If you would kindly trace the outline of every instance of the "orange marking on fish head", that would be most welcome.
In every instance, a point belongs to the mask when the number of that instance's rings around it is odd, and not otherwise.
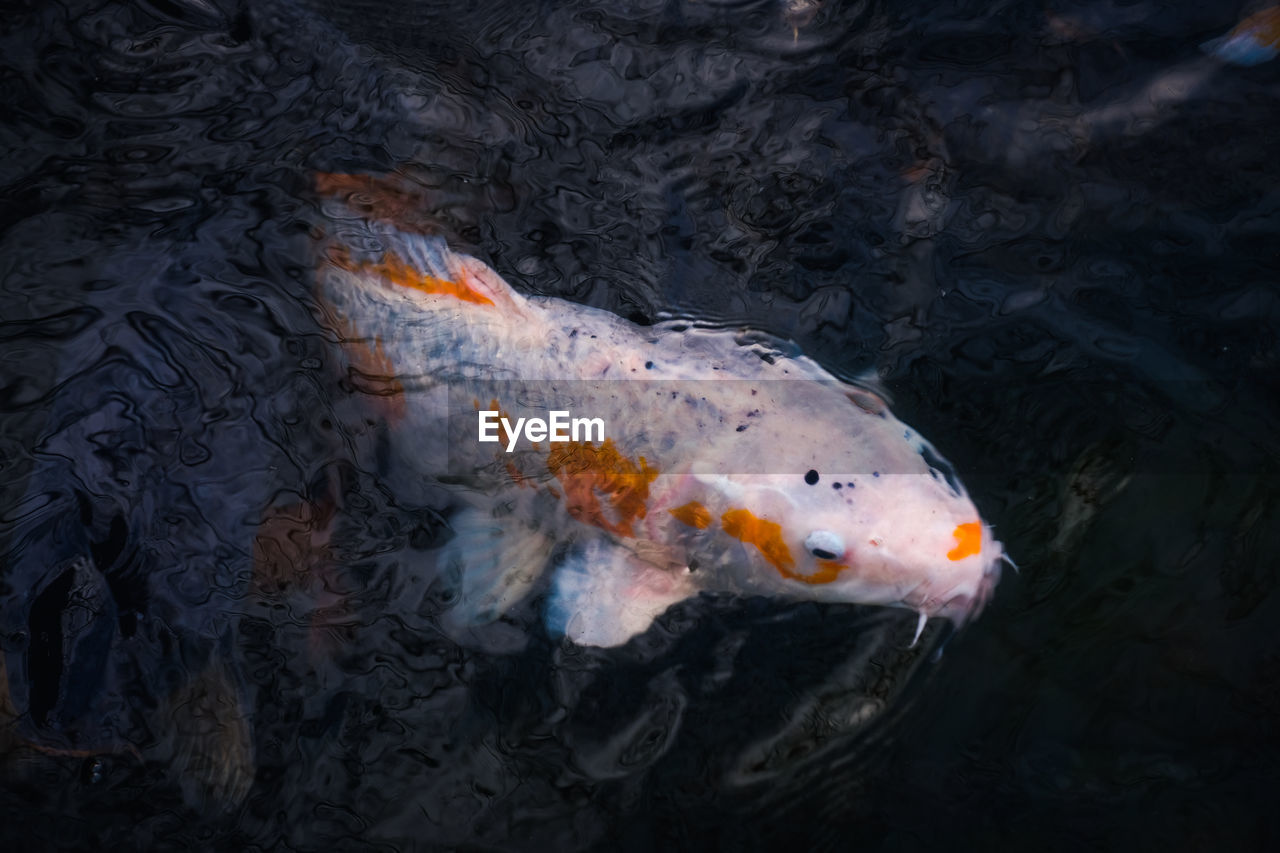
[[[695,500],[668,511],[678,521],[690,527],[700,530],[706,529],[711,523],[710,511],[703,505]]]
[[[957,526],[953,532],[957,545],[946,554],[950,561],[958,561],[970,556],[979,554],[981,550],[982,527],[980,522],[969,522]]]
[[[554,447],[547,455],[547,468],[561,483],[565,495],[566,507],[572,516],[583,522],[597,526],[619,536],[633,536],[633,522],[646,516],[649,487],[659,472],[642,457],[633,460],[619,453],[611,438],[598,447],[590,443],[570,442]],[[613,518],[605,516],[606,505]]]
[[[726,534],[747,544],[754,545],[769,562],[785,577],[797,578],[793,571],[795,563],[790,551],[781,534],[782,529],[778,523],[756,517],[748,508],[729,509],[722,515],[721,521]]]
[[[819,559],[816,563],[818,569],[808,574],[796,571],[796,565],[790,549],[783,538],[781,524],[755,516],[748,508],[729,509],[721,518],[725,533],[747,544],[754,545],[771,565],[786,579],[812,585],[821,585],[835,582],[842,572],[850,568],[848,564],[832,560]]]
[[[811,575],[796,577],[801,581],[811,584],[826,584],[835,581],[843,571],[847,570],[851,566],[835,561],[818,559],[817,564],[819,569]]]

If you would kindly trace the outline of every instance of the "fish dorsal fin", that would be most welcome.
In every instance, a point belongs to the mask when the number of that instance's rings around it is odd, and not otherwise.
[[[319,173],[313,182],[317,195],[327,204],[336,206],[333,218],[337,227],[329,236],[324,262],[347,272],[375,276],[385,283],[442,304],[456,302],[496,308],[507,313],[529,315],[527,301],[485,263],[468,255],[453,251],[425,212],[427,206],[423,187],[413,188],[397,178]]]
[[[499,274],[483,261],[468,255],[449,252],[457,262],[459,278],[471,292],[481,295],[507,314],[532,317],[527,299],[513,289]]]
[[[654,620],[672,605],[693,595],[697,591],[687,571],[678,567],[665,568],[641,559],[625,548],[606,540],[592,540],[569,554],[557,568],[545,616],[548,629],[553,635],[566,637],[582,646],[617,647],[648,629]]]
[[[471,256],[454,252],[441,236],[402,233],[386,227],[370,226],[369,233],[361,235],[343,233],[332,238],[324,259],[325,264],[347,273],[374,278],[394,292],[398,292],[409,298],[445,306],[465,305],[492,309],[506,316],[532,317],[527,300],[513,289],[500,275],[485,263]],[[378,248],[355,251],[353,247],[362,243],[370,243]]]

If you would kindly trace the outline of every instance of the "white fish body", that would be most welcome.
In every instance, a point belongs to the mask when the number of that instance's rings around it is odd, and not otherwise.
[[[903,607],[960,624],[980,612],[1000,576],[1001,547],[948,467],[925,440],[894,417],[876,394],[838,381],[810,359],[746,344],[734,333],[668,325],[642,328],[607,312],[554,299],[521,296],[481,261],[452,252],[441,238],[407,233],[373,215],[331,201],[334,229],[320,271],[320,292],[349,352],[375,353],[375,370],[356,357],[354,373],[393,399],[395,463],[406,480],[451,482],[470,509],[457,515],[445,556],[462,575],[459,599],[444,621],[456,632],[491,622],[527,595],[547,568],[557,569],[545,616],[549,628],[585,645],[615,646],[644,631],[667,606],[703,590]],[[521,441],[515,423],[559,409],[604,422],[604,435],[576,441]],[[478,440],[481,412],[500,412],[510,426],[495,443]]]

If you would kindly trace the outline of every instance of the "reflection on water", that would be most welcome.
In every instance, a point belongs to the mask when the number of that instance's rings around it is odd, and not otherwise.
[[[1274,286],[1276,65],[1225,66],[1199,48],[1237,25],[1236,8],[1170,9],[1154,2],[948,4],[724,2],[453,4],[137,0],[118,4],[33,4],[8,15],[0,53],[5,98],[0,401],[0,738],[5,840],[19,847],[414,847],[837,848],[1180,846],[1261,849],[1272,839],[1280,675],[1275,643],[1277,303]],[[384,462],[352,451],[352,421],[336,341],[314,296],[315,173],[395,174],[402,226],[440,232],[523,290],[605,308],[642,324],[670,316],[779,334],[846,378],[875,371],[894,394],[894,411],[937,443],[1019,564],[981,620],[946,642],[937,628],[911,649],[912,620],[895,611],[724,597],[688,599],[623,650],[579,649],[535,631],[517,651],[494,655],[459,646],[437,628],[449,594],[428,571],[450,529],[447,503],[393,489]]]

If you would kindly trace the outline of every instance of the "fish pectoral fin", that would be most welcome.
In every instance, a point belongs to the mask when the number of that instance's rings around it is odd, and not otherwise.
[[[646,631],[656,617],[673,604],[693,595],[697,591],[686,570],[660,567],[636,556],[629,550],[604,540],[594,540],[571,553],[557,568],[545,616],[547,628],[553,635],[564,636],[583,646],[615,647]]]
[[[484,509],[469,507],[455,514],[449,521],[455,536],[441,549],[442,565],[456,576],[458,600],[440,617],[441,626],[451,633],[489,624],[497,620],[526,595],[544,570],[549,559],[554,543],[544,535],[507,517],[501,518]]]

